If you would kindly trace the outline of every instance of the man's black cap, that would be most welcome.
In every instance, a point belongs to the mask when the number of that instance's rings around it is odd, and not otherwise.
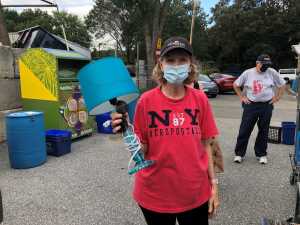
[[[186,51],[186,52],[192,56],[193,55],[193,51],[191,46],[190,44],[185,38],[181,37],[172,37],[168,39],[164,42],[164,43],[163,47],[162,47],[160,56],[162,57],[168,53],[169,52],[175,49],[182,49]]]
[[[258,56],[257,61],[258,62],[262,63],[263,64],[272,64],[272,62],[270,56],[266,54],[262,54]]]

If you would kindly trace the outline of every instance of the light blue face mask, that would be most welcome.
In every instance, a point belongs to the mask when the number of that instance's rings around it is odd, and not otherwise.
[[[175,84],[182,84],[187,77],[188,77],[190,70],[190,64],[185,64],[177,66],[170,65],[166,65],[164,68],[164,77],[167,81],[168,83]]]

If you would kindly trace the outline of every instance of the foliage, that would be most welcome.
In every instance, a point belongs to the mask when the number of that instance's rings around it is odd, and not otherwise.
[[[94,7],[86,18],[86,23],[90,32],[94,33],[96,37],[100,38],[107,34],[114,38],[118,44],[119,50],[125,47],[127,61],[131,62],[135,59],[136,45],[138,41],[141,47],[140,56],[146,59],[151,66],[158,38],[166,39],[171,36],[181,36],[189,38],[192,9],[190,2],[183,0],[167,0],[163,1],[155,0],[144,1],[140,0],[130,0],[126,1],[118,0],[97,0]],[[199,44],[199,42],[207,43],[206,22],[206,16],[200,8],[198,8],[195,22],[194,45],[195,52],[197,56],[207,57],[207,45],[203,44]]]
[[[291,51],[291,44],[297,44],[300,40],[300,12],[299,1],[295,0],[235,0],[234,4],[230,5],[228,0],[222,0],[212,10],[213,14],[212,19],[213,26],[208,30],[209,36],[210,53],[213,57],[221,70],[226,70],[234,65],[241,70],[253,66],[258,55],[262,53],[270,54],[276,68],[296,67],[295,63],[294,55]]]
[[[233,71],[240,71],[253,66],[258,55],[262,53],[270,54],[274,63],[275,68],[287,68],[296,66],[295,54],[291,51],[291,45],[300,43],[300,0],[220,0],[212,9],[210,19],[199,6],[196,11],[193,41],[193,47],[195,56],[208,70]],[[153,65],[158,37],[164,40],[171,36],[182,36],[189,39],[190,33],[192,9],[191,1],[181,0],[96,0],[93,8],[85,19],[86,25],[81,22],[78,17],[65,13],[50,15],[40,10],[26,10],[19,14],[14,11],[4,11],[8,31],[16,31],[36,25],[40,25],[51,32],[61,34],[60,24],[63,22],[66,28],[69,39],[87,46],[90,40],[87,30],[95,36],[100,43],[108,35],[114,39],[118,46],[118,55],[124,56],[125,61],[131,64],[135,63],[137,42],[141,50],[139,51],[140,59],[146,59],[149,65]],[[113,51],[108,51],[103,54],[94,49],[92,54],[99,57],[109,54],[113,54]]]
[[[53,15],[50,15],[46,12],[39,9],[33,10],[27,9],[19,13],[13,10],[4,10],[4,16],[8,32],[15,32],[39,25],[48,31],[54,34],[62,36],[62,30],[61,25],[63,24],[65,29],[68,40],[78,43],[84,46],[89,47],[91,39],[87,31],[85,24],[80,20],[78,16],[70,14],[66,12],[54,12]]]

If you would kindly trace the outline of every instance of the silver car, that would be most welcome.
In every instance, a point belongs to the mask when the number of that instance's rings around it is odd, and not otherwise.
[[[218,95],[219,91],[217,84],[206,75],[204,74],[199,74],[198,79],[198,83],[200,87],[205,93],[208,97],[216,97]]]

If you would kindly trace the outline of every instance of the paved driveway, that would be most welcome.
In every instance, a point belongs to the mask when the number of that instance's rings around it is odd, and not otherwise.
[[[10,169],[7,154],[7,148],[5,144],[0,145],[0,187],[3,193],[5,225],[144,225],[145,223],[141,214],[131,197],[131,191],[133,178],[127,175],[126,169],[129,158],[128,152],[126,152],[119,136],[96,134],[91,137],[82,139],[72,144],[72,153],[59,158],[49,157],[47,163],[39,167],[26,170],[16,170]],[[295,188],[289,185],[290,166],[288,154],[294,150],[292,146],[269,144],[269,163],[263,166],[258,163],[254,156],[254,135],[250,141],[246,159],[242,165],[232,164],[233,151],[240,120],[241,112],[240,105],[236,96],[228,94],[219,96],[211,101],[221,133],[220,139],[225,161],[225,173],[220,175],[220,188],[221,206],[216,217],[211,221],[210,225],[250,225],[259,224],[260,216],[265,216],[278,219],[285,218],[293,215],[295,204]],[[295,99],[287,95],[276,107],[273,118],[273,123],[284,121],[294,120],[296,107]]]

